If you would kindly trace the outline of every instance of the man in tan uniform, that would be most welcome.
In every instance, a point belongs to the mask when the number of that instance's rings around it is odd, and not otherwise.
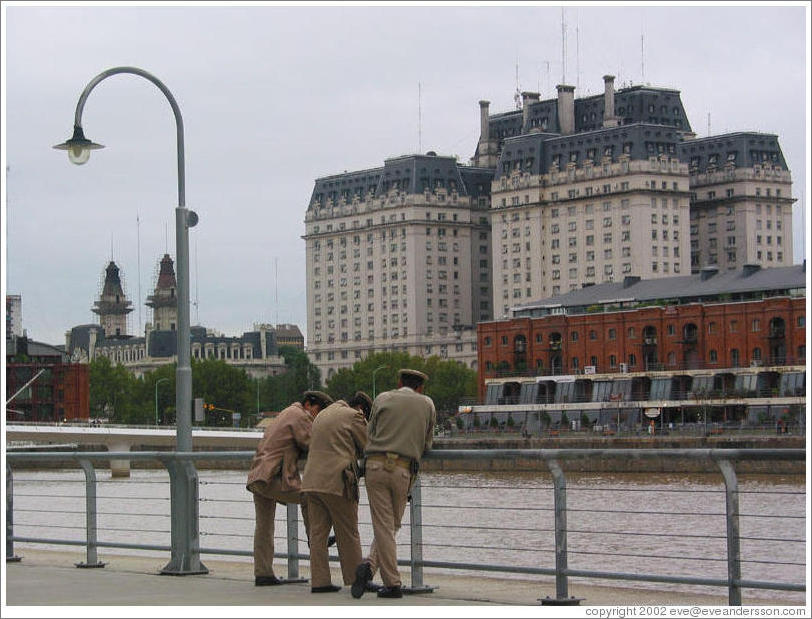
[[[400,528],[410,489],[417,474],[421,457],[431,447],[436,416],[434,402],[422,393],[427,376],[415,370],[403,369],[399,373],[398,389],[382,393],[374,401],[368,429],[369,440],[366,449],[366,486],[370,507],[374,538],[368,559],[357,566],[351,592],[354,599],[362,596],[375,572],[379,567],[384,585],[376,595],[383,598],[402,598],[401,581],[397,566],[395,535]]]
[[[267,427],[259,444],[251,465],[246,484],[247,489],[253,493],[256,519],[254,538],[254,569],[256,586],[277,585],[285,582],[274,575],[273,568],[274,546],[274,523],[276,504],[301,503],[302,518],[307,532],[309,525],[307,509],[302,501],[298,462],[309,448],[313,420],[321,410],[333,402],[329,395],[316,391],[305,391],[301,402],[295,402],[282,411],[273,423]]]
[[[332,526],[335,531],[344,584],[349,586],[353,581],[355,570],[362,558],[358,521],[358,459],[362,457],[367,441],[367,416],[371,410],[372,400],[364,392],[357,392],[349,401],[339,400],[328,407],[314,420],[308,460],[303,474],[302,489],[306,496],[308,514],[310,521],[310,545],[311,593],[336,592],[342,588],[331,583],[328,549],[328,534]]]

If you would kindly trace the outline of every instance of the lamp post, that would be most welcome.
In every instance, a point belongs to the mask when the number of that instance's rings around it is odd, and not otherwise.
[[[373,371],[372,375],[373,381],[373,400],[376,396],[376,375],[379,370],[390,367],[389,366],[385,364],[378,367],[374,370]]]
[[[178,310],[176,389],[176,449],[180,452],[192,452],[191,405],[190,322],[189,287],[189,253],[188,230],[198,223],[198,215],[185,207],[185,171],[183,122],[180,110],[174,97],[167,87],[153,75],[139,68],[124,66],[105,70],[90,81],[80,95],[75,112],[73,137],[53,148],[68,151],[69,160],[78,165],[86,164],[92,150],[104,147],[85,138],[82,126],[82,112],[87,99],[95,87],[106,78],[119,74],[130,74],[142,77],[153,83],[165,96],[173,110],[176,125],[178,192],[178,205],[175,210]],[[170,468],[172,512],[172,559],[161,573],[179,575],[209,573],[199,560],[199,544],[197,490],[197,474],[192,461],[173,460],[166,465]]]
[[[169,378],[165,377],[157,380],[155,384],[155,420],[156,426],[159,425],[158,414],[158,385],[162,382],[169,381]]]

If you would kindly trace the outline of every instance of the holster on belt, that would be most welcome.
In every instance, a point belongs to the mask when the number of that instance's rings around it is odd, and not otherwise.
[[[397,465],[397,461],[399,457],[400,457],[398,453],[392,452],[386,452],[385,456],[386,458],[383,465],[384,470],[390,472],[394,470]]]
[[[342,471],[342,477],[344,484],[344,498],[358,503],[360,499],[359,492],[359,473],[357,465],[354,460],[350,465]]]

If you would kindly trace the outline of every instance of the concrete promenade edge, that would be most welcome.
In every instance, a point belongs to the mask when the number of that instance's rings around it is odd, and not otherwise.
[[[77,569],[74,564],[86,559],[82,552],[44,550],[17,545],[14,550],[23,561],[6,563],[6,605],[11,606],[69,606],[104,605],[127,606],[210,606],[245,605],[249,606],[420,605],[538,605],[541,597],[554,596],[555,589],[553,577],[539,577],[535,580],[501,578],[482,575],[466,576],[425,571],[424,582],[438,588],[432,593],[409,595],[400,600],[385,600],[368,593],[359,600],[352,599],[348,585],[337,593],[311,594],[309,582],[270,587],[254,587],[251,562],[247,561],[221,560],[205,556],[203,561],[210,571],[209,575],[174,577],[157,575],[168,557],[101,554],[107,566],[96,569]],[[583,599],[582,605],[727,605],[726,591],[719,589],[719,595],[681,593],[664,590],[623,587],[585,585],[572,578],[569,589],[570,595]],[[745,605],[774,605],[782,602],[743,596]],[[341,580],[337,568],[333,568],[333,583],[340,584]],[[277,574],[284,575],[284,562],[278,561]],[[401,569],[404,584],[408,584],[408,571]],[[300,570],[304,578],[310,576],[304,564]],[[787,600],[783,604],[804,604]]]

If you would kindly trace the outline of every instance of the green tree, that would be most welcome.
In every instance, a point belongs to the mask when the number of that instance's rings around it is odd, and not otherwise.
[[[350,368],[344,368],[335,373],[327,382],[327,391],[333,398],[344,398],[359,390],[363,390],[372,396],[397,387],[397,372],[402,368],[410,368],[424,372],[430,377],[423,392],[434,401],[438,414],[438,423],[455,414],[462,399],[475,397],[477,392],[476,372],[468,368],[462,363],[433,356],[426,359],[403,352],[383,352],[369,355],[364,359],[357,362]]]
[[[246,417],[251,409],[253,386],[245,370],[228,365],[224,360],[216,359],[208,359],[200,360],[192,359],[192,378],[193,398],[202,398],[207,403],[212,404],[217,408],[238,412]],[[227,426],[231,425],[231,415],[220,410],[220,414],[207,415],[206,424]]]
[[[146,413],[143,409],[141,398],[143,389],[140,381],[131,374],[120,364],[113,365],[107,357],[99,357],[91,362],[89,371],[90,411],[93,418],[108,418],[112,423],[127,424],[143,423]]]
[[[300,400],[304,391],[321,388],[321,377],[319,369],[311,363],[305,352],[293,347],[281,347],[278,352],[285,360],[286,369],[285,373],[260,379],[259,384],[259,394],[260,408],[265,411],[270,410],[280,411],[293,402]],[[253,383],[251,387],[255,407],[257,385]]]

